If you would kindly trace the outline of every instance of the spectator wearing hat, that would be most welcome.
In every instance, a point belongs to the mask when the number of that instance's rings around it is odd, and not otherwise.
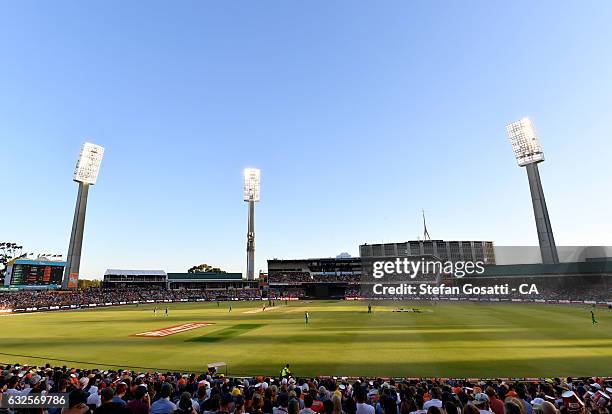
[[[320,401],[324,401],[329,399],[329,393],[325,387],[326,386],[321,385],[318,390],[318,394],[316,399]]]
[[[474,405],[479,409],[480,414],[490,414],[491,412],[489,409],[489,397],[484,393],[480,392],[475,394],[474,399],[472,403]]]

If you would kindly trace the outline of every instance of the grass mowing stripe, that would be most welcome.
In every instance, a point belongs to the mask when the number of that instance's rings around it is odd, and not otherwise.
[[[193,338],[186,340],[189,342],[198,342],[211,343],[223,341],[241,335],[246,332],[265,326],[265,324],[256,324],[251,323],[247,324],[239,324],[231,326],[230,327],[213,332],[207,335],[204,335]]]

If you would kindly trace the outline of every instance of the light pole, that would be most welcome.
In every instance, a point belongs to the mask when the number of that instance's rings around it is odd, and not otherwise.
[[[255,256],[255,202],[260,202],[260,170],[255,168],[246,168],[244,171],[244,201],[247,202],[249,207],[248,212],[247,250],[247,280],[254,280]]]
[[[79,184],[78,189],[78,193],[73,222],[64,276],[62,283],[62,289],[74,289],[78,287],[78,281],[86,208],[89,185],[95,185],[99,171],[104,152],[104,147],[87,142],[82,145],[79,158],[76,165],[73,180]]]
[[[525,117],[515,122],[508,124],[506,128],[518,165],[522,167],[526,167],[530,189],[540,248],[541,253],[542,263],[547,264],[554,264],[559,263],[558,255],[551,225],[545,200],[544,194],[537,164],[544,161],[544,155],[536,132],[533,124],[530,119]]]

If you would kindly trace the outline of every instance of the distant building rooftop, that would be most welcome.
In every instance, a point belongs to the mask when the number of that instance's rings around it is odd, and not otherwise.
[[[240,273],[228,273],[206,272],[200,273],[168,273],[168,281],[196,281],[200,280],[213,281],[238,281],[243,279],[243,275]]]
[[[162,276],[166,278],[167,274],[164,270],[139,270],[117,269],[107,269],[104,276],[111,275],[116,276],[114,275],[127,276]]]

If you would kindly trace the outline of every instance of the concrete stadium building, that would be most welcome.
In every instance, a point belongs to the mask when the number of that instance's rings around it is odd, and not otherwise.
[[[143,287],[149,288],[172,289],[236,289],[259,288],[259,282],[244,280],[241,273],[219,273],[215,272],[197,273],[167,273],[163,270],[147,270],[107,269],[102,283],[103,287],[112,288]]]
[[[359,246],[360,257],[364,259],[394,257],[404,257],[433,256],[443,261],[449,261],[453,262],[464,261],[481,261],[486,265],[496,265],[494,246],[493,241],[455,241],[433,240],[418,240],[398,243],[364,244]]]

